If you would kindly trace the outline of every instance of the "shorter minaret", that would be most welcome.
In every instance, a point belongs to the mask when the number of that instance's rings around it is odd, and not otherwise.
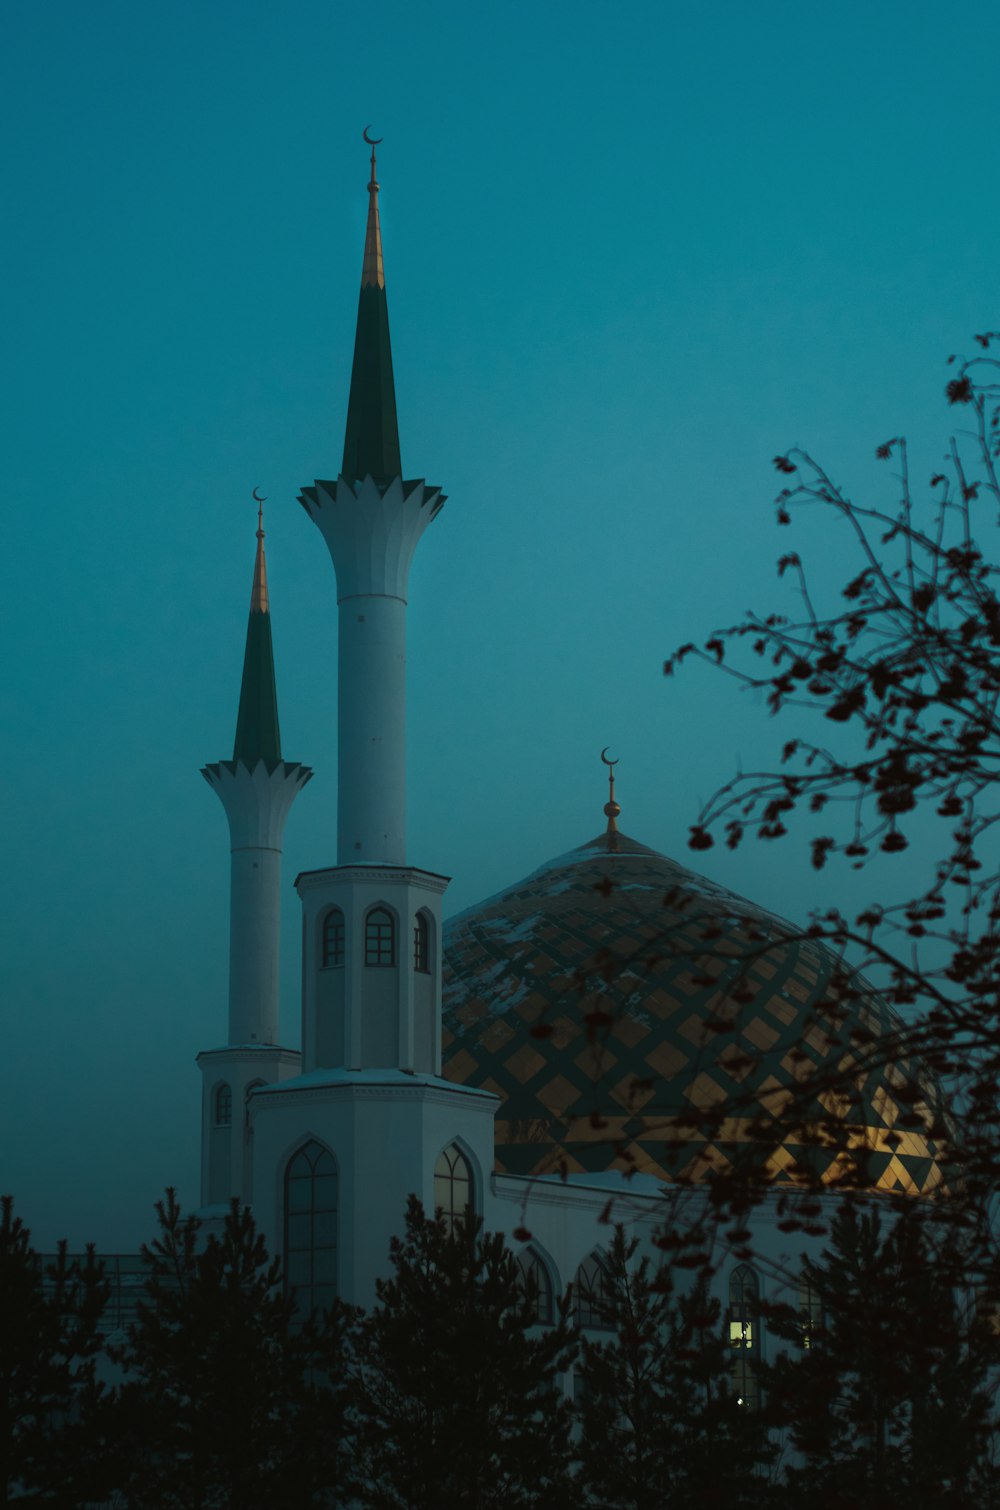
[[[243,1106],[252,1087],[282,1079],[298,1070],[299,1054],[278,1047],[281,853],[284,826],[293,801],[313,773],[306,765],[282,760],[281,753],[261,502],[254,492],[259,505],[256,553],[233,759],[208,765],[201,772],[223,804],[229,824],[231,845],[229,1020],[227,1047],[198,1055],[204,1078],[202,1204],[214,1204],[244,1193]]]

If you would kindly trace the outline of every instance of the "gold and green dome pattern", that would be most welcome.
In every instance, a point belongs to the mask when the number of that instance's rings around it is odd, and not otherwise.
[[[923,1195],[944,1187],[943,1110],[935,1083],[899,1042],[900,1020],[869,987],[845,989],[835,956],[785,923],[622,834],[601,836],[446,924],[444,943],[444,1074],[450,1081],[492,1090],[500,1099],[495,1125],[496,1171],[528,1176],[637,1172],[669,1182],[695,1182],[709,1173],[746,1172],[779,1185],[838,1184]]]

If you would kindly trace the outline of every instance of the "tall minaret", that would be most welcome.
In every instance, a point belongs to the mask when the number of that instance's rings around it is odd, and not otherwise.
[[[282,761],[263,531],[262,501],[258,499],[258,528],[241,691],[232,760],[208,765],[201,772],[224,806],[229,823],[231,846],[231,889],[228,1041],[226,1047],[198,1055],[203,1074],[203,1205],[212,1204],[244,1192],[242,1136],[244,1099],[252,1085],[284,1079],[298,1070],[299,1054],[278,1047],[281,847],[285,822],[294,799],[313,773],[300,763]]]
[[[292,1213],[288,1171],[299,1147],[307,1164],[322,1149],[338,1173],[336,1244],[306,1258],[304,1248],[286,1254],[290,1268],[336,1286],[343,1298],[368,1306],[411,1192],[433,1209],[435,1167],[443,1148],[461,1145],[482,1191],[492,1163],[492,1121],[498,1099],[487,1091],[454,1084],[441,1078],[442,901],[448,878],[407,864],[405,838],[405,628],[409,568],[417,541],[444,501],[439,488],[402,478],[390,347],[374,144],[372,148],[368,214],[342,470],[337,479],[303,488],[300,501],[326,540],[335,568],[339,619],[339,776],[337,865],[302,873],[295,882],[303,904],[303,999],[302,1074],[253,1095],[249,1108],[254,1154],[253,1197],[257,1215],[278,1251],[303,1224]]]
[[[339,609],[338,694],[339,732],[338,785],[338,865],[372,862],[405,865],[405,674],[407,582],[417,541],[445,501],[440,489],[421,480],[404,482],[401,467],[379,214],[375,148],[372,144],[368,215],[342,469],[337,481],[319,481],[301,491],[300,502],[322,532],[335,566]]]

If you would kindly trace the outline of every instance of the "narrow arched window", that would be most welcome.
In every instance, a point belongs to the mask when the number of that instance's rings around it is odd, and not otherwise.
[[[824,1322],[822,1296],[807,1274],[802,1275],[799,1287],[799,1321],[801,1346],[805,1349],[811,1348],[817,1333],[822,1330]]]
[[[343,912],[338,908],[331,908],[324,917],[322,932],[322,968],[343,968],[345,957],[345,922]]]
[[[395,961],[395,929],[393,917],[386,909],[378,907],[369,912],[365,921],[365,964],[369,967],[391,967]]]
[[[418,913],[415,921],[413,935],[413,967],[415,972],[426,973],[430,971],[429,945],[429,929],[427,917],[424,913]]]
[[[216,1126],[230,1126],[232,1119],[232,1090],[228,1083],[222,1083],[217,1086],[214,1096],[214,1122]]]
[[[324,1311],[331,1306],[336,1294],[337,1223],[338,1189],[337,1166],[331,1153],[315,1140],[311,1140],[294,1155],[287,1166],[285,1178],[284,1263],[286,1287],[294,1295],[298,1311],[303,1315]]]
[[[517,1262],[521,1278],[521,1284],[525,1295],[532,1307],[534,1322],[543,1325],[551,1325],[553,1321],[554,1303],[552,1280],[548,1269],[538,1254],[529,1247],[517,1256]]]
[[[599,1330],[615,1330],[611,1312],[613,1301],[611,1281],[604,1263],[596,1252],[585,1259],[578,1269],[574,1285],[577,1324],[581,1327]]]
[[[750,1409],[756,1408],[758,1401],[757,1361],[760,1351],[759,1316],[759,1283],[755,1273],[748,1265],[740,1265],[731,1273],[729,1289],[729,1343],[734,1352],[733,1363],[734,1389],[738,1403]]]
[[[452,1144],[443,1150],[437,1160],[434,1177],[434,1199],[435,1211],[443,1216],[448,1232],[453,1232],[457,1224],[473,1204],[473,1184],[470,1164],[457,1145]]]

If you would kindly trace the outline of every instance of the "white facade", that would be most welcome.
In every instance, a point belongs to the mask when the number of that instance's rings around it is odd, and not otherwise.
[[[559,1296],[589,1258],[609,1243],[612,1221],[623,1221],[655,1257],[652,1239],[685,1206],[704,1207],[705,1192],[668,1190],[650,1177],[617,1175],[526,1178],[494,1173],[496,1094],[442,1079],[442,900],[448,879],[408,864],[406,850],[405,669],[408,576],[416,545],[443,502],[440,490],[421,483],[367,477],[315,483],[300,499],[327,543],[335,570],[338,605],[338,864],[306,872],[295,881],[303,908],[301,1052],[276,1046],[280,838],[287,809],[302,783],[302,767],[210,768],[209,778],[225,806],[233,836],[230,1041],[198,1057],[203,1077],[203,1217],[216,1221],[229,1197],[249,1201],[271,1252],[283,1256],[289,1277],[316,1259],[316,1289],[367,1307],[374,1298],[376,1278],[387,1270],[390,1237],[401,1232],[408,1197],[416,1194],[428,1210],[438,1205],[437,1173],[445,1151],[459,1156],[471,1182],[470,1198],[488,1230],[501,1231],[518,1251],[532,1251]],[[753,1214],[754,1246],[773,1267],[774,1281],[760,1280],[772,1297],[796,1279],[803,1245],[791,1252],[777,1225],[777,1200],[769,1198]]]

